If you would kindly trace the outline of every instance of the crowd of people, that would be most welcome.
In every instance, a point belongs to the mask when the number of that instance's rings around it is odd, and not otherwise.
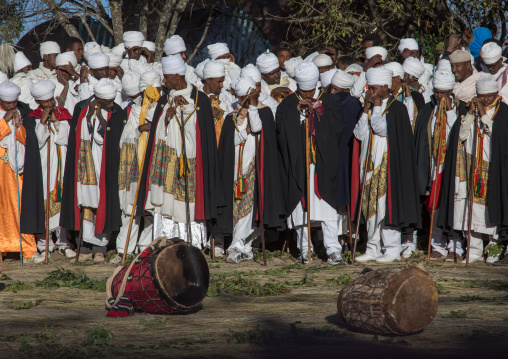
[[[299,260],[307,264],[313,249],[307,223],[320,229],[329,265],[343,265],[341,237],[351,232],[350,221],[364,223],[367,235],[366,250],[355,261],[388,263],[410,257],[417,247],[417,231],[422,229],[422,210],[431,214],[431,261],[464,262],[469,238],[469,263],[482,260],[497,265],[508,265],[508,256],[502,242],[508,234],[508,164],[502,143],[508,132],[508,60],[503,55],[503,44],[492,38],[488,29],[478,28],[467,41],[453,34],[436,48],[434,64],[426,63],[415,38],[401,38],[396,59],[388,63],[388,53],[375,34],[363,37],[364,57],[340,56],[335,46],[324,45],[302,58],[285,49],[261,54],[254,63],[239,67],[225,42],[208,45],[209,57],[194,67],[187,64],[185,41],[176,34],[165,41],[162,61],[155,61],[155,45],[137,31],[124,32],[123,43],[111,48],[69,37],[62,46],[50,40],[40,44],[41,62],[36,70],[21,50],[15,53],[12,74],[0,74],[0,188],[3,214],[0,218],[0,250],[6,261],[20,254],[29,262],[41,263],[55,251],[74,259],[79,241],[79,261],[103,262],[109,242],[115,238],[116,255],[109,262],[120,263],[123,255],[142,252],[156,237],[177,237],[201,249],[213,248],[213,253],[235,263],[253,259],[253,242],[260,236],[262,228],[296,232]]]

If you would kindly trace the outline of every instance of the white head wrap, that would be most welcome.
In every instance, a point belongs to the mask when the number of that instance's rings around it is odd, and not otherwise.
[[[122,57],[119,55],[111,53],[110,53],[105,54],[109,57],[109,66],[112,67],[119,67],[122,61]]]
[[[405,49],[414,50],[419,50],[419,46],[417,42],[414,38],[404,38],[400,40],[400,43],[398,47],[398,50],[401,54]]]
[[[330,66],[333,64],[333,60],[332,59],[329,55],[325,54],[320,54],[316,56],[312,60],[317,67],[323,67]]]
[[[328,87],[331,83],[333,77],[337,70],[338,69],[334,68],[332,69],[327,71],[320,74],[320,79],[322,87]]]
[[[94,92],[96,97],[102,99],[107,99],[107,100],[116,98],[117,92],[117,88],[115,84],[111,79],[107,78],[101,78],[94,87]]]
[[[256,83],[252,78],[248,76],[249,77],[242,77],[237,79],[234,85],[235,92],[237,96],[246,96],[250,88],[252,90],[256,89]]]
[[[392,82],[393,72],[390,70],[383,67],[379,67],[377,68],[370,68],[366,73],[366,78],[368,86],[377,85],[383,86],[387,84],[389,88],[391,88]]]
[[[486,75],[488,76],[484,76],[480,77],[476,83],[476,91],[478,95],[489,94],[498,93],[499,86],[497,81],[495,77],[491,75]]]
[[[0,71],[0,83],[3,83],[4,81],[8,81],[8,76],[4,73]]]
[[[42,80],[31,85],[30,88],[30,92],[33,98],[37,101],[41,101],[48,100],[54,97],[55,85],[51,80]]]
[[[308,62],[312,62],[315,57],[319,55],[319,52],[316,51],[312,53],[306,57],[303,61]]]
[[[162,87],[162,84],[160,76],[156,71],[151,70],[146,72],[145,72],[141,75],[139,83],[139,91],[141,92],[143,91],[150,85],[154,87]]]
[[[187,50],[186,49],[186,48],[184,40],[178,35],[174,35],[169,38],[165,40],[164,47],[164,51],[167,56],[179,53]]]
[[[57,67],[62,66],[68,65],[70,61],[72,67],[77,67],[77,60],[74,52],[72,51],[68,51],[57,55],[55,63]]]
[[[120,44],[112,48],[111,53],[118,55],[123,57],[125,52],[125,48],[123,43]]]
[[[354,86],[355,80],[354,76],[349,74],[346,72],[341,70],[337,70],[334,75],[331,84],[339,88],[346,89],[350,89]]]
[[[225,75],[225,66],[223,62],[213,60],[206,63],[203,69],[203,79],[224,77]]]
[[[210,58],[214,60],[218,57],[228,53],[230,52],[228,47],[226,43],[216,43],[207,46]]]
[[[261,82],[261,74],[257,67],[256,66],[252,64],[247,64],[241,71],[241,77],[250,77],[257,83]]]
[[[294,71],[296,80],[298,85],[298,88],[302,90],[311,90],[316,88],[319,77],[319,71],[316,65],[312,62],[305,62],[298,64]]]
[[[436,71],[440,70],[447,71],[451,72],[451,65],[449,60],[445,59],[441,59],[436,66],[435,72]]]
[[[163,75],[164,74],[178,74],[182,76],[184,76],[186,72],[186,68],[185,63],[182,58],[179,54],[174,54],[176,55],[170,55],[165,57],[161,59]]]
[[[363,72],[363,68],[359,65],[355,63],[354,63],[350,65],[344,70],[347,73],[353,72],[354,73]]]
[[[139,85],[140,79],[140,75],[137,73],[132,71],[128,71],[130,72],[125,73],[122,79],[122,86],[125,93],[128,97],[134,96],[140,93]]]
[[[142,46],[143,47],[147,49],[152,52],[155,52],[156,50],[156,46],[154,42],[148,41],[144,40],[146,41],[143,41]]]
[[[451,71],[449,70],[441,70],[439,69],[434,72],[433,83],[434,90],[435,89],[441,90],[445,91],[448,91],[453,90],[455,83],[455,77]]]
[[[256,59],[256,65],[259,70],[262,74],[266,74],[271,72],[278,68],[279,68],[279,61],[276,55],[272,53],[268,52],[266,52],[262,54]]]
[[[369,59],[375,56],[376,55],[381,55],[383,61],[386,59],[387,55],[387,50],[383,47],[377,46],[373,46],[371,47],[370,47],[365,50],[366,54],[366,58]]]
[[[294,78],[294,70],[299,63],[303,62],[303,59],[299,56],[297,57],[293,57],[288,60],[284,62],[284,67],[287,74],[292,78]]]
[[[86,61],[88,61],[88,58],[93,54],[98,52],[102,52],[102,50],[100,46],[95,42],[89,42],[84,45],[83,56]]]
[[[111,49],[109,47],[102,45],[101,44],[101,49],[103,53],[111,53]]]
[[[206,64],[211,61],[213,61],[208,58],[198,64],[194,70],[195,74],[201,79],[204,77],[203,70]]]
[[[5,81],[1,83],[0,84],[0,99],[7,102],[13,101],[17,100],[21,90],[18,86],[13,83],[9,81]]]
[[[450,54],[449,56],[449,60],[451,64],[458,63],[467,62],[471,60],[471,53],[467,50],[457,50]]]
[[[409,57],[404,61],[403,66],[404,72],[408,74],[417,78],[420,78],[423,74],[425,72],[425,68],[421,61],[413,57]]]
[[[14,72],[17,72],[27,66],[32,65],[32,64],[24,54],[24,53],[20,51],[15,54],[14,65]]]
[[[52,41],[47,41],[40,44],[40,54],[42,58],[44,55],[55,54],[59,54],[61,51],[59,46],[56,42]]]
[[[383,67],[393,72],[393,77],[399,76],[401,80],[404,78],[405,71],[404,71],[403,67],[400,63],[396,62],[389,62],[391,63],[384,64]]]
[[[101,52],[97,52],[89,56],[88,61],[89,68],[92,69],[98,69],[102,68],[109,67],[109,57],[108,55]]]
[[[142,46],[144,40],[145,40],[144,36],[141,32],[137,31],[126,31],[128,32],[124,32],[123,37],[124,46],[125,48],[140,47]]]
[[[486,65],[490,65],[495,63],[501,58],[502,54],[502,49],[499,45],[494,42],[490,42],[482,46],[481,53],[481,57],[483,61]]]
[[[149,71],[153,69],[151,65],[145,61],[141,61],[133,59],[129,59],[128,62],[128,66],[130,70],[138,73],[139,74]]]

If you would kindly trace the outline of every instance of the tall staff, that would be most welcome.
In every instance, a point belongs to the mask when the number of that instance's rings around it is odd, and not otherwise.
[[[187,164],[188,166],[186,149],[185,132],[185,126],[186,122],[184,118],[183,105],[183,99],[180,100],[181,119],[182,123],[180,127],[182,143],[182,153],[184,161],[184,178],[185,198],[186,218],[186,222],[187,238],[190,244],[192,242],[191,235],[190,212],[189,202],[188,181],[188,174]]]
[[[50,147],[51,141],[51,121],[50,119],[53,114],[53,110],[52,109],[48,116],[47,120],[48,130],[49,134],[47,142],[47,172],[46,195],[46,222],[45,245],[45,264],[48,264],[49,240],[49,236],[50,232],[49,228],[50,210],[50,173],[51,169],[50,162],[50,155],[51,151]]]
[[[478,135],[476,130],[479,129],[478,122],[478,108],[475,99],[473,99],[471,105],[475,105],[475,112],[473,134],[473,146],[471,160],[472,161],[469,182],[469,189],[468,218],[469,216],[468,223],[467,248],[466,253],[466,266],[470,265],[469,264],[470,244],[471,239],[472,219],[473,212],[474,194],[474,182],[476,167],[476,155],[477,139]]]
[[[20,247],[20,266],[23,267],[23,252],[22,237],[20,227],[20,195],[19,186],[18,163],[18,155],[16,139],[14,137],[15,147],[14,145],[15,151],[15,157],[16,175],[17,193],[18,215],[18,231]],[[2,272],[1,264],[3,263],[3,259],[1,253],[0,256],[0,276]],[[19,122],[19,115],[17,111],[16,111],[14,115],[18,120]]]
[[[309,140],[309,122],[308,109],[303,106],[302,113],[305,117],[305,136],[306,168],[306,201],[307,219],[308,241],[308,264],[310,267],[311,263],[311,226],[310,222],[311,218],[310,191],[310,146],[311,144]]]

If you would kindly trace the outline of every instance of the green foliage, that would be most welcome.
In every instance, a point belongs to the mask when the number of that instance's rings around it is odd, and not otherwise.
[[[25,2],[20,0],[0,0],[0,42],[15,43],[21,33],[24,29],[23,12],[24,12]]]
[[[448,315],[443,316],[444,318],[453,319],[463,319],[467,316],[465,312],[460,310],[458,311],[450,311],[450,314]]]
[[[18,280],[17,281],[6,286],[6,291],[10,291],[14,293],[16,293],[19,291],[27,290],[35,288],[35,286],[26,284],[25,283]]]
[[[149,319],[149,320],[143,318],[139,319],[139,324],[147,328],[153,328],[164,327],[168,320],[169,320],[169,316],[157,316],[153,319]]]
[[[345,274],[341,274],[336,278],[327,279],[326,282],[336,286],[341,285],[347,285],[352,279],[349,275]]]
[[[48,275],[44,280],[35,282],[37,287],[53,288],[64,287],[74,287],[84,289],[89,289],[96,290],[102,292],[106,292],[106,285],[107,279],[99,281],[94,280],[90,279],[87,275],[83,274],[77,274],[69,270],[65,270],[62,268],[58,268],[57,270],[47,273]]]
[[[39,305],[42,304],[43,300],[37,300],[34,302],[30,301],[21,303],[22,304],[8,304],[8,307],[12,309],[18,310],[25,309],[29,309],[31,308]]]
[[[445,288],[443,284],[435,281],[434,283],[436,287],[438,294],[448,294],[451,292],[449,291],[445,291],[444,288]]]
[[[2,274],[0,277],[0,281],[11,280],[12,280],[12,278],[5,274]]]
[[[221,273],[211,274],[209,288],[207,294],[210,297],[222,295],[251,296],[269,296],[289,293],[291,289],[287,287],[285,283],[274,283],[268,282],[261,285],[257,280],[243,277],[238,274],[232,276]]]
[[[487,245],[484,250],[484,254],[489,256],[490,257],[494,257],[499,256],[503,253],[504,249],[504,246],[501,244],[492,243],[488,245]]]

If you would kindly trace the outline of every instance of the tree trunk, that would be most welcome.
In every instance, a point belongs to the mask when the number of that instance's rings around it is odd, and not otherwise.
[[[155,43],[156,45],[156,53],[155,58],[158,62],[162,56],[163,48],[166,37],[166,30],[171,19],[172,12],[173,8],[178,0],[166,0],[162,10],[160,14],[159,21]]]
[[[110,0],[109,2],[110,8],[113,27],[113,36],[115,41],[115,45],[118,45],[123,42],[123,27],[122,10],[123,0]]]
[[[148,11],[149,9],[148,0],[144,0],[140,13],[139,22],[139,31],[143,33],[145,39],[149,40],[148,37]]]
[[[78,30],[69,22],[67,18],[62,11],[58,6],[54,0],[42,0],[47,5],[49,9],[53,14],[58,23],[64,28],[68,35],[72,37],[76,37],[82,40],[81,36],[79,34]]]

